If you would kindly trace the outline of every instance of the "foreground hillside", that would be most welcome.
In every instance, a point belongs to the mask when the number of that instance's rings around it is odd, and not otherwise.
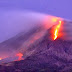
[[[50,39],[50,35],[49,30],[45,31],[46,32],[41,32],[42,31],[39,29],[33,29],[33,30],[25,34],[21,33],[18,35],[14,37],[13,38],[6,41],[0,44],[1,48],[4,44],[5,47],[9,46],[8,47],[12,48],[12,49],[22,53],[23,55],[23,60],[18,61],[14,61],[7,63],[1,64],[0,67],[0,72],[72,72],[72,42],[66,41],[59,39],[59,38],[54,41]],[[40,33],[41,33],[43,34],[41,35]]]

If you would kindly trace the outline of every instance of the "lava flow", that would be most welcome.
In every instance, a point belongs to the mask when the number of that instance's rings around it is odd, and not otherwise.
[[[56,40],[58,36],[58,32],[61,25],[61,21],[59,21],[59,23],[56,27],[55,31],[54,32],[54,40]]]

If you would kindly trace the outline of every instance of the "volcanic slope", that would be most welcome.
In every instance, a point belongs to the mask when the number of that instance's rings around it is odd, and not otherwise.
[[[11,62],[0,65],[0,71],[3,72],[72,72],[72,42],[62,40],[59,38],[55,39],[57,40],[53,40],[49,37],[51,37],[51,34],[48,32],[51,30],[42,31],[42,32],[41,34],[41,29],[35,29],[35,31],[33,30],[26,34],[21,33],[17,36],[13,37],[13,38],[6,41],[0,44],[0,46],[4,45],[8,46],[8,45],[12,47],[13,48],[15,47],[17,51],[23,53],[23,56],[24,60],[16,61]],[[16,46],[17,45],[19,46]]]

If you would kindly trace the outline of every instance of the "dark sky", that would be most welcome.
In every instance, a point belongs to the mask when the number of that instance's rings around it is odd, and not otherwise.
[[[2,13],[3,15],[3,11],[6,12],[4,11],[20,10],[18,11],[23,10],[28,10],[38,12],[44,13],[52,15],[57,16],[68,19],[72,19],[72,0],[0,0],[0,42],[7,39],[12,35],[13,35],[16,30],[18,31],[21,29],[17,27],[15,27],[15,26],[11,21],[11,24],[7,25],[6,23],[6,19],[8,19],[4,17],[3,19],[3,17]],[[19,27],[21,26],[19,25],[18,25]],[[10,20],[9,21],[10,23]]]

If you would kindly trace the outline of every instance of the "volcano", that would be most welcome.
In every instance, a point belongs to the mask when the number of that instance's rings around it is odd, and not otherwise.
[[[28,32],[26,33],[20,32],[22,33],[20,33],[14,37],[7,40],[1,43],[0,42],[0,46],[1,50],[0,51],[3,52],[0,56],[2,56],[0,57],[4,59],[0,60],[0,72],[72,72],[72,41],[66,41],[59,38],[55,39],[57,40],[53,40],[51,39],[51,35],[50,30],[52,29],[44,30],[40,27],[36,28],[34,28]],[[22,55],[22,59],[20,60],[16,60],[19,58],[15,55],[18,53],[24,54]],[[4,49],[4,53],[3,51]]]

